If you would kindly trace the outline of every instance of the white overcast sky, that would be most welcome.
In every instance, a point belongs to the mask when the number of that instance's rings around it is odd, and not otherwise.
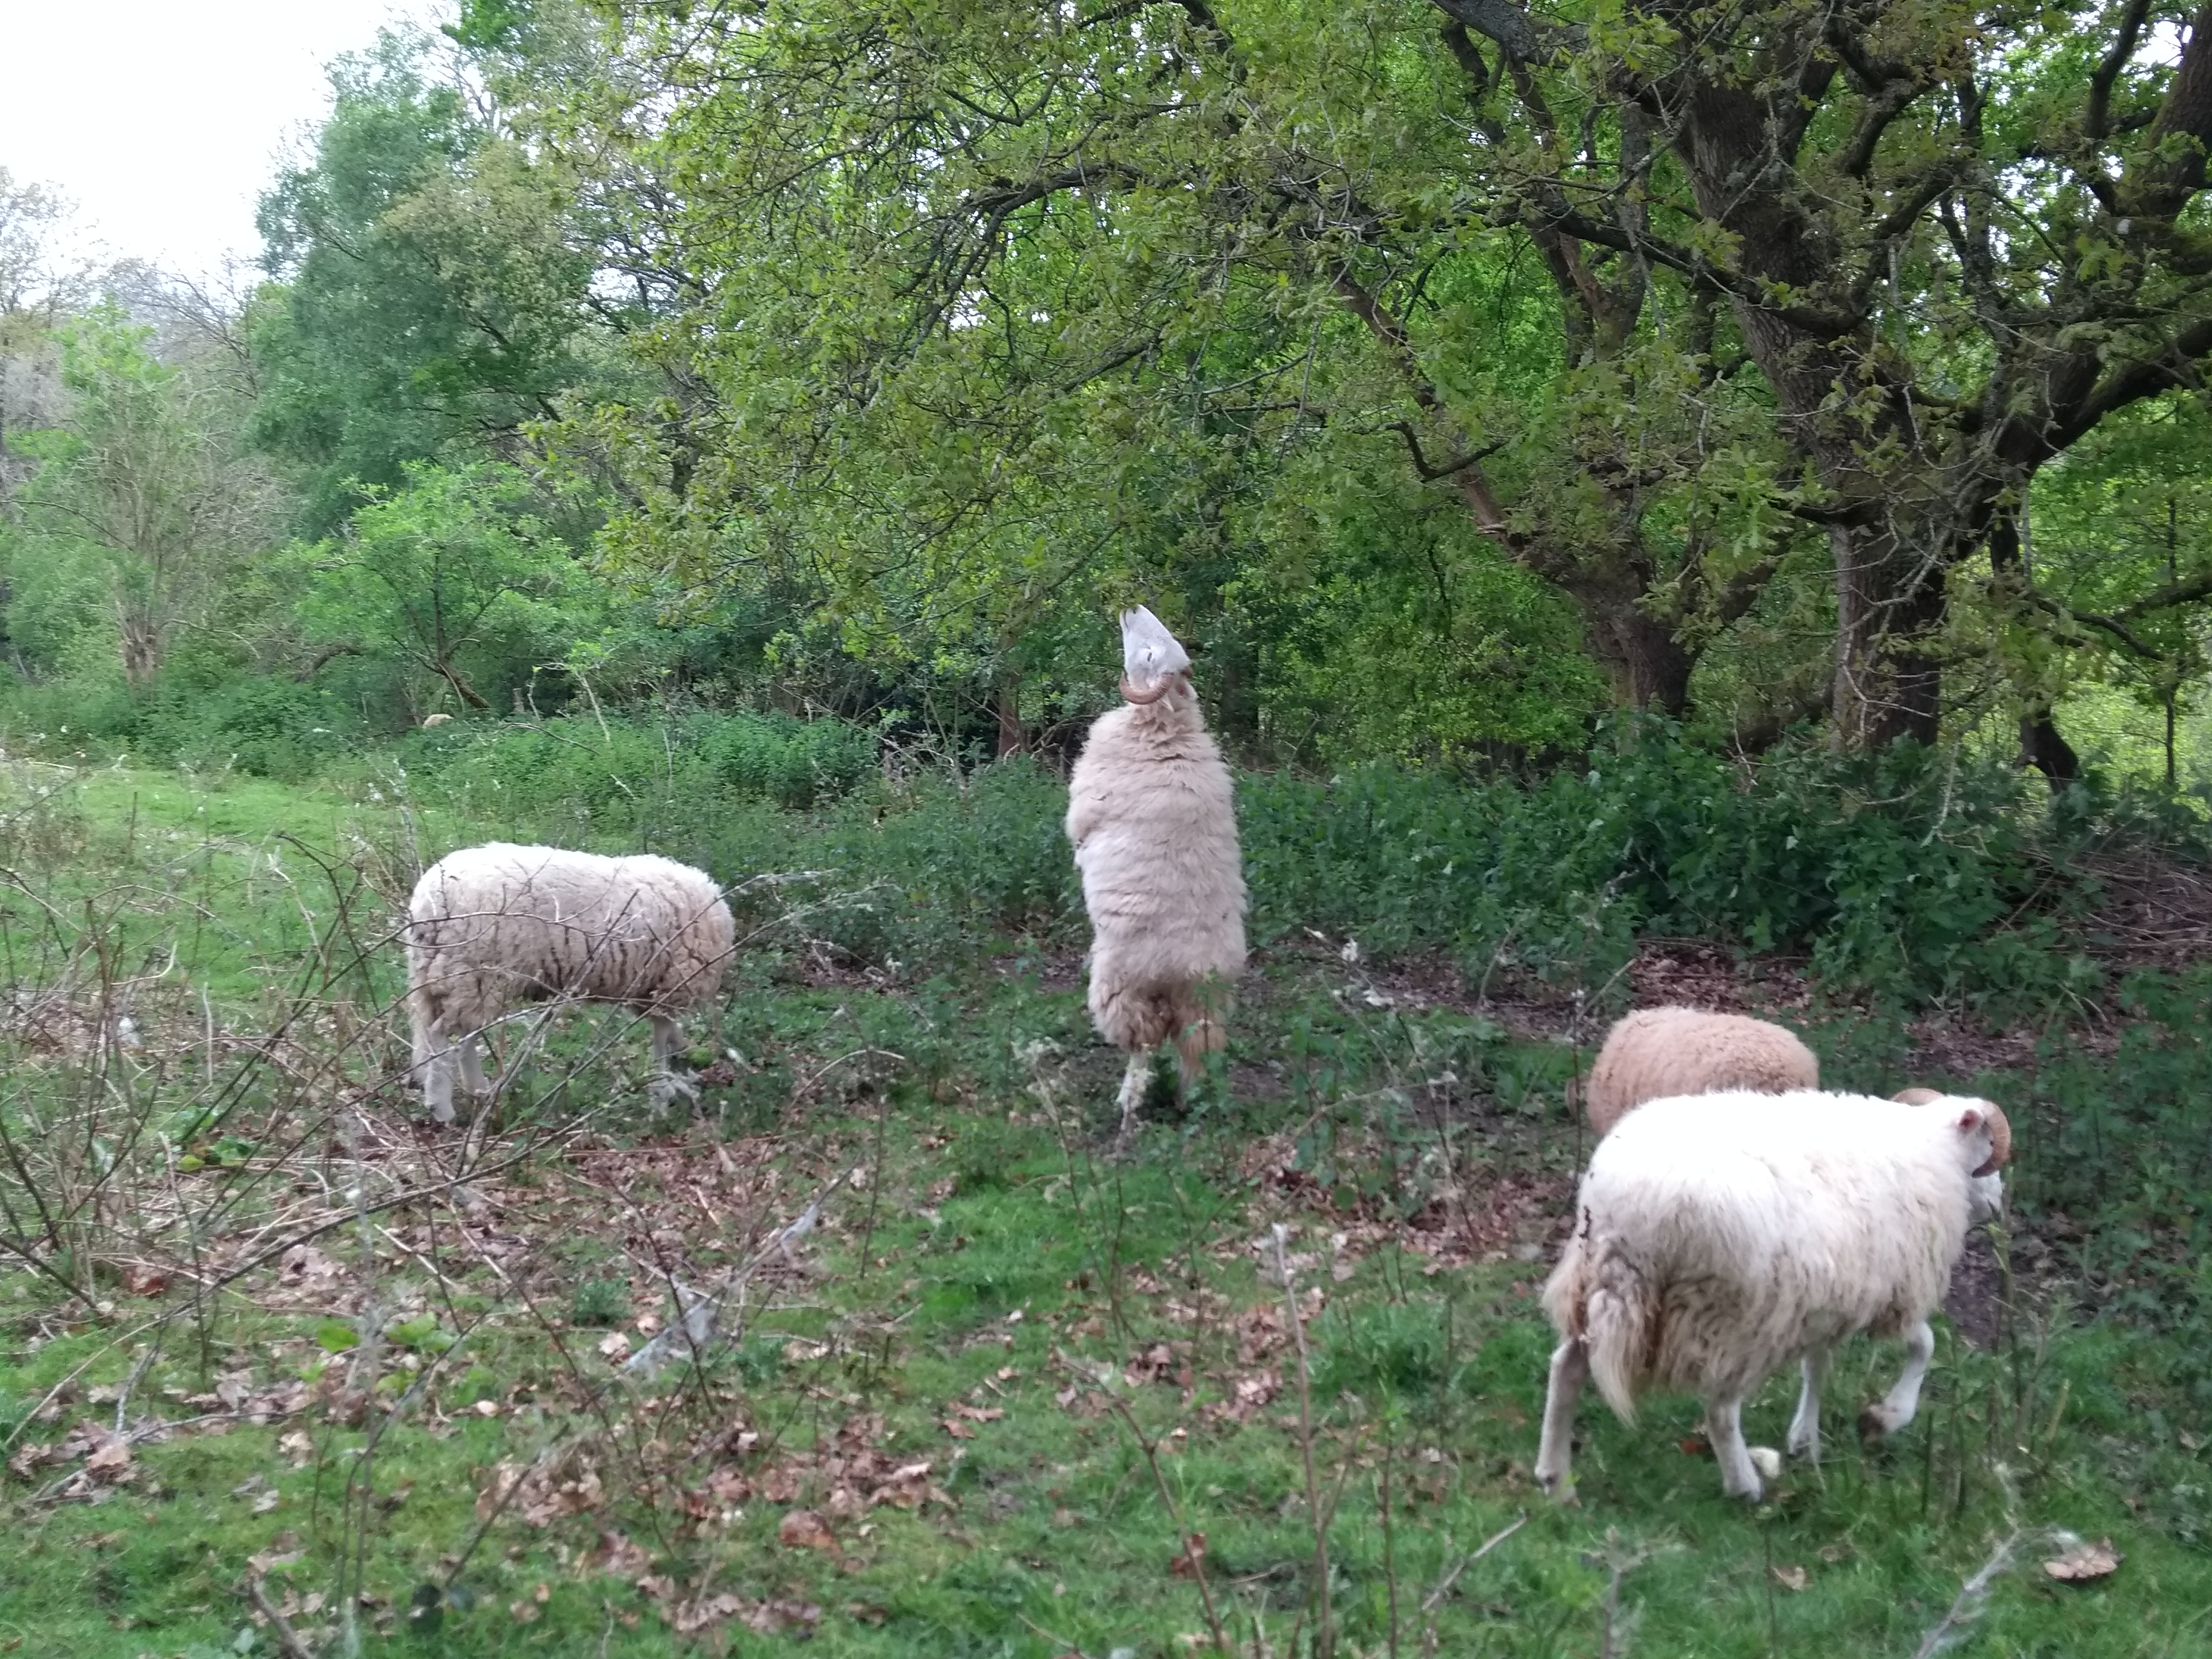
[[[20,182],[51,183],[76,203],[78,246],[109,258],[141,258],[198,277],[218,274],[228,257],[252,259],[260,249],[253,222],[256,201],[290,148],[329,108],[325,64],[338,53],[370,45],[380,27],[397,21],[438,21],[453,9],[429,0],[0,0],[0,163]]]

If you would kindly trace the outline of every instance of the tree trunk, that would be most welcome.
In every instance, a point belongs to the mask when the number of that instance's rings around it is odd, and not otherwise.
[[[478,710],[489,709],[489,705],[470,684],[456,666],[449,662],[440,662],[434,665],[435,670],[467,706]]]
[[[996,734],[995,755],[1001,758],[1023,752],[1025,748],[1025,736],[1019,714],[1018,701],[1019,678],[1010,678],[1000,683],[995,693]]]
[[[1640,594],[1635,587],[1576,584],[1568,590],[1583,615],[1588,647],[1607,674],[1616,705],[1680,718],[1686,709],[1694,658],[1678,641],[1670,624],[1651,616],[1637,603]]]
[[[1838,601],[1834,710],[1836,742],[1843,748],[1864,750],[1907,737],[1932,746],[1939,738],[1942,665],[1933,641],[1945,622],[1944,563],[1903,539],[1893,526],[1856,526],[1840,524],[1832,526]]]
[[[2042,772],[2055,791],[2081,777],[2081,763],[2078,756],[2057,729],[2047,706],[2023,714],[2020,721],[2020,757],[2022,763],[2033,766]]]
[[[162,643],[158,629],[150,618],[126,612],[119,619],[119,642],[122,668],[127,684],[135,690],[144,690],[157,677],[162,659]]]
[[[2033,696],[2020,718],[2019,763],[2039,769],[2055,790],[2080,777],[2081,759],[2057,728],[2047,699]],[[2033,583],[2025,553],[2018,507],[2001,503],[1991,520],[1987,542],[1992,571],[2002,581],[2018,581],[2025,592]]]

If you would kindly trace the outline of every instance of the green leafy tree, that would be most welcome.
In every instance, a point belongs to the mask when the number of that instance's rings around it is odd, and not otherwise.
[[[1160,552],[1194,522],[1188,491],[1141,489],[1152,458],[1181,454],[1191,476],[1227,477],[1224,455],[1322,452],[1346,470],[1374,465],[1373,438],[1502,556],[1567,596],[1620,701],[1684,708],[1702,649],[1822,564],[1833,649],[1818,691],[1847,744],[1937,732],[1956,574],[2008,552],[2007,525],[2038,471],[2131,404],[2194,381],[2212,344],[2197,209],[2212,123],[2212,13],[2161,24],[2145,0],[2075,1],[2027,15],[1978,0],[1812,7],[1774,0],[1717,14],[1674,2],[1534,12],[1511,0],[1406,0],[1352,11],[1287,0],[1038,9],[1003,4],[665,6],[614,4],[616,51],[599,84],[565,106],[571,166],[597,145],[652,179],[604,255],[616,268],[678,272],[656,341],[694,390],[660,406],[603,411],[600,434],[639,503],[623,527],[639,556],[735,569],[795,544],[856,612],[903,579],[918,603],[957,571],[978,595],[1010,595],[1044,541],[1043,583],[1154,581]],[[861,507],[818,536],[823,483]],[[1011,605],[979,625],[985,637],[1021,624]]]
[[[240,408],[221,381],[158,362],[149,349],[149,331],[104,307],[64,331],[62,377],[69,407],[64,424],[22,441],[40,465],[18,497],[19,520],[8,533],[11,635],[44,647],[44,666],[58,666],[70,641],[91,629],[108,631],[124,679],[140,689],[155,680],[177,630],[211,613],[238,562],[267,538],[281,503],[264,470],[239,450]]]
[[[422,37],[386,33],[375,52],[340,60],[331,73],[337,99],[308,167],[285,175],[263,201],[259,219],[274,283],[257,307],[251,335],[263,385],[253,422],[257,441],[301,472],[309,532],[327,533],[353,505],[352,482],[395,488],[408,462],[514,452],[524,425],[554,415],[558,397],[580,374],[573,349],[589,285],[591,260],[568,237],[562,179],[510,132],[487,89],[430,77],[428,45]]]
[[[490,707],[477,680],[494,672],[519,682],[538,664],[562,658],[580,635],[596,629],[599,597],[568,546],[538,514],[541,499],[526,475],[497,463],[447,467],[417,463],[408,465],[398,489],[363,484],[364,501],[337,539],[297,550],[303,617],[321,659],[356,652],[396,660],[443,684],[466,708]]]

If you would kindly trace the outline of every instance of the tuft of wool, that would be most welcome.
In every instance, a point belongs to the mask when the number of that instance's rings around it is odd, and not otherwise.
[[[1760,1480],[1743,1444],[1738,1413],[1744,1400],[1784,1362],[1802,1361],[1806,1379],[1791,1444],[1817,1457],[1820,1382],[1835,1345],[1861,1332],[1904,1338],[1909,1361],[1896,1389],[1862,1419],[1873,1433],[1891,1433],[1911,1419],[1934,1341],[1926,1324],[1962,1251],[1979,1183],[1996,1158],[2001,1115],[1985,1102],[1945,1097],[1923,1105],[1808,1091],[1775,1096],[1739,1091],[1644,1102],[1598,1145],[1579,1188],[1575,1228],[1542,1296],[1562,1345],[1555,1354],[1536,1474],[1547,1489],[1561,1492],[1567,1479],[1573,1401],[1586,1373],[1623,1421],[1633,1421],[1638,1395],[1653,1389],[1689,1390],[1703,1397],[1728,1491],[1756,1498]]]

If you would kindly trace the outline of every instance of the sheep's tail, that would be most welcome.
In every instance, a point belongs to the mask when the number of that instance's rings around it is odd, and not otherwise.
[[[1606,1402],[1624,1424],[1633,1425],[1637,1417],[1637,1397],[1645,1382],[1658,1316],[1641,1275],[1607,1240],[1593,1237],[1592,1216],[1584,1209],[1566,1251],[1545,1288],[1543,1303],[1561,1334],[1582,1337],[1588,1357],[1591,1378]]]

